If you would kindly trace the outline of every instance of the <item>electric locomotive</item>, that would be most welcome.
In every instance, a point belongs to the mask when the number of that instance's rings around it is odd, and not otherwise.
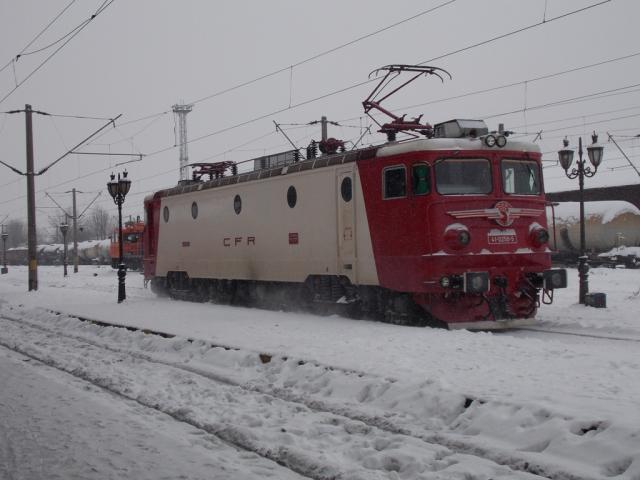
[[[182,298],[280,308],[299,304],[318,311],[335,311],[336,307],[349,314],[405,324],[430,324],[455,328],[486,329],[505,328],[532,321],[541,302],[552,302],[554,289],[566,287],[566,270],[551,268],[540,150],[532,143],[510,139],[507,131],[490,132],[483,121],[458,119],[432,126],[392,115],[392,122],[380,126],[390,141],[382,145],[346,151],[339,140],[322,138],[319,157],[313,143],[302,158],[298,150],[252,159],[253,169],[240,173],[235,163],[200,164],[191,181],[152,194],[145,199],[144,275],[155,291]],[[410,71],[421,74],[438,74],[438,68],[393,65],[386,67],[387,73]],[[401,142],[394,141],[397,131],[417,132],[427,137]],[[366,110],[383,108],[370,96],[365,102]]]
[[[124,262],[130,270],[140,270],[142,266],[143,252],[143,234],[145,226],[143,221],[138,217],[135,221],[131,219],[122,227],[123,249]],[[115,228],[110,238],[109,253],[112,268],[117,269],[119,262],[119,231]]]

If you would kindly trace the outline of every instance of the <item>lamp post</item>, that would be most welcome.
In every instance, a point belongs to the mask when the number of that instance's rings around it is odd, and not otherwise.
[[[3,243],[3,266],[1,270],[1,274],[7,274],[8,272],[7,264],[6,251],[6,242],[8,237],[8,233],[4,231],[4,225],[2,225],[2,231],[1,235]]]
[[[118,304],[126,299],[125,287],[126,265],[124,264],[123,251],[122,222],[122,205],[126,196],[130,189],[131,182],[127,177],[128,172],[125,170],[122,175],[118,174],[116,182],[116,176],[112,173],[110,177],[111,181],[107,183],[108,190],[118,208],[118,216],[119,220],[118,225],[119,258],[118,277]]]
[[[593,177],[596,173],[599,166],[602,160],[604,147],[597,143],[598,138],[594,131],[592,138],[592,144],[586,148],[591,166],[585,166],[586,160],[583,159],[582,139],[579,136],[578,153],[579,158],[576,163],[576,167],[569,170],[573,161],[574,151],[568,148],[570,143],[566,138],[563,142],[564,148],[558,151],[559,162],[564,170],[567,177],[571,179],[578,178],[579,182],[580,214],[580,253],[578,266],[579,278],[579,303],[585,304],[585,299],[588,292],[588,276],[589,266],[587,260],[585,245],[585,227],[584,204],[584,177]]]
[[[69,228],[68,224],[64,223],[59,226],[61,232],[63,236],[63,257],[64,277],[68,276],[67,275],[67,243],[66,236]]]

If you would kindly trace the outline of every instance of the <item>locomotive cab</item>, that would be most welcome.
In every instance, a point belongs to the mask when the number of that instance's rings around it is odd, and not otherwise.
[[[378,171],[384,185],[378,196],[374,191],[369,194],[372,239],[382,285],[392,290],[413,292],[413,300],[435,318],[445,321],[450,327],[479,328],[486,326],[510,326],[533,318],[541,300],[550,303],[554,289],[566,287],[566,271],[551,269],[540,153],[538,147],[532,143],[509,140],[504,132],[490,133],[481,120],[454,120],[434,126],[434,138],[386,146],[378,150],[379,168],[362,167],[372,181]],[[376,211],[388,212],[383,219]]]

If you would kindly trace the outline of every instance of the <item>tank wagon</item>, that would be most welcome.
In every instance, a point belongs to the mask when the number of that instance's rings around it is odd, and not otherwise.
[[[79,264],[86,265],[96,264],[98,265],[111,263],[111,259],[109,256],[109,246],[108,241],[94,240],[89,240],[78,243],[78,254]],[[64,251],[64,244],[50,244],[48,245],[37,245],[36,249],[37,255],[37,260],[39,265],[60,265],[63,263]],[[28,251],[26,246],[20,246],[7,249],[7,263],[11,265],[28,265]],[[69,264],[73,263],[73,245],[69,243],[67,253],[67,261]]]
[[[307,159],[299,159],[296,150],[254,160],[255,170],[241,173],[229,162],[201,165],[192,182],[156,192],[145,199],[144,275],[154,291],[180,298],[277,307],[296,303],[319,311],[336,305],[353,315],[377,318],[394,323],[429,324],[458,328],[482,329],[503,328],[531,322],[541,301],[552,302],[554,289],[566,287],[566,271],[551,268],[540,150],[536,144],[511,140],[503,132],[490,133],[482,120],[452,120],[432,127],[394,116],[391,123],[380,126],[390,140],[384,145],[341,152],[340,141],[332,139],[319,143],[323,155],[317,158],[313,148],[307,150]],[[393,141],[397,130],[419,131],[428,137],[402,142]],[[201,179],[208,172],[210,180]]]
[[[640,268],[640,257],[637,253],[640,245],[640,210],[631,203],[622,201],[599,201],[585,203],[585,245],[590,265],[595,266],[609,266],[624,265],[628,268]],[[552,239],[550,245],[553,251],[552,258],[553,263],[575,265],[579,256],[580,235],[579,206],[578,202],[562,202],[547,211]]]

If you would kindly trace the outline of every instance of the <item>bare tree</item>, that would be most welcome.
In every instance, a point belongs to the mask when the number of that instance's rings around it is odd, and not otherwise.
[[[12,219],[5,224],[5,231],[8,235],[7,240],[7,248],[17,247],[18,246],[25,245],[27,240],[27,233],[26,224],[23,220],[19,219]]]
[[[87,221],[87,226],[92,232],[95,238],[101,240],[108,238],[110,229],[110,218],[108,213],[102,206],[96,205],[93,209]]]

